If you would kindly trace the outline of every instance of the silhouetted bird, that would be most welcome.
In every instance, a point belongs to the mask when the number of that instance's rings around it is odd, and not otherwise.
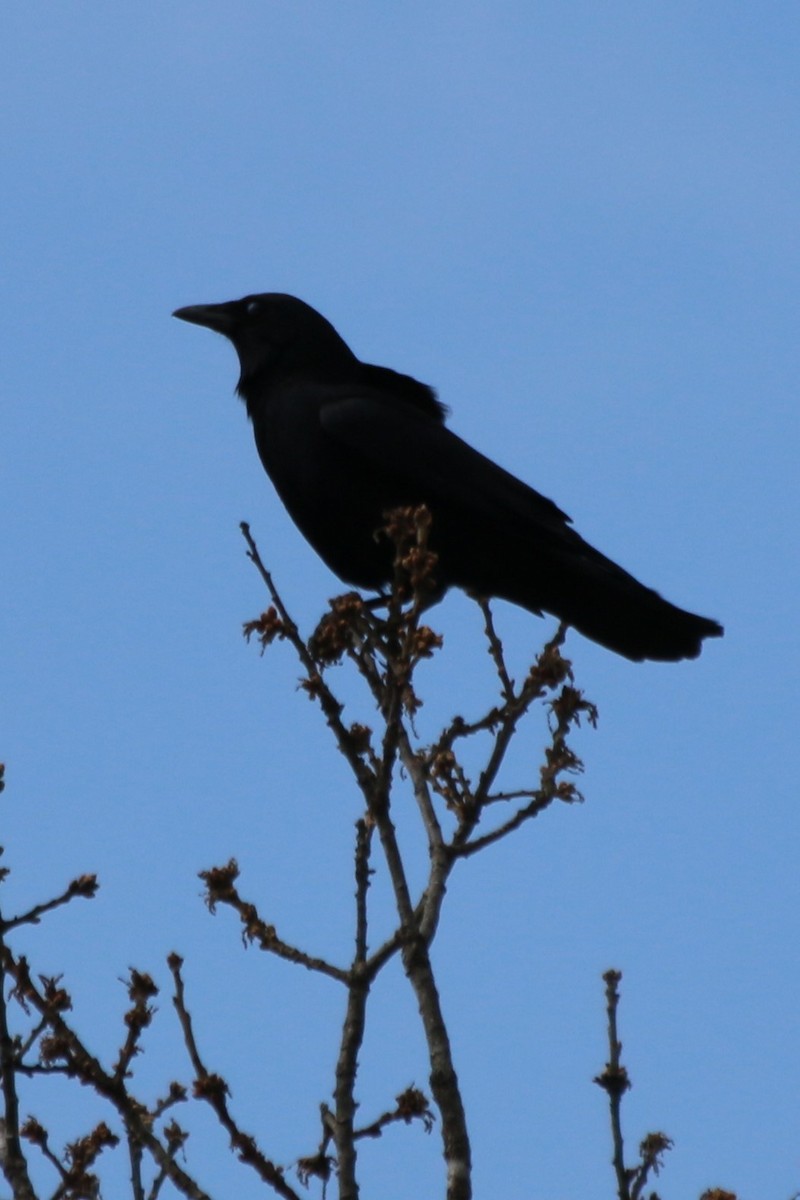
[[[429,544],[439,557],[433,572],[440,595],[452,584],[482,596],[504,598],[538,615],[548,611],[600,644],[631,659],[676,660],[698,656],[703,638],[724,632],[718,623],[673,606],[589,545],[570,526],[570,519],[553,503],[467,445],[444,425],[445,410],[429,387],[404,374],[359,361],[326,318],[300,300],[285,294],[261,294],[228,303],[182,307],[173,315],[228,336],[237,351],[241,368],[237,391],[246,404],[260,458],[290,516],[327,565],[347,584],[380,591],[391,579],[393,550],[386,538],[375,538],[388,509],[425,503],[433,517]]]

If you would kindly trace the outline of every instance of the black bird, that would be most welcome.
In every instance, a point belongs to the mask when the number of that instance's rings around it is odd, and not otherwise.
[[[237,390],[247,406],[260,458],[290,516],[327,565],[347,584],[380,591],[392,577],[392,549],[385,538],[375,538],[388,509],[425,503],[432,515],[430,546],[438,555],[434,573],[439,595],[452,585],[486,597],[501,597],[539,615],[548,611],[602,645],[630,659],[674,661],[698,656],[703,638],[722,635],[720,624],[672,605],[593,548],[571,528],[570,519],[556,505],[470,447],[444,425],[446,411],[432,389],[409,376],[360,361],[326,319],[303,301],[285,294],[267,292],[227,303],[181,307],[173,315],[228,336],[237,351],[241,369]]]

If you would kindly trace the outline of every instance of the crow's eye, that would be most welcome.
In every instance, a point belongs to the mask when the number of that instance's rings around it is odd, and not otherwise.
[[[248,315],[252,315],[258,312],[260,308],[260,305],[258,301],[253,300],[248,303],[246,307],[246,311]]]

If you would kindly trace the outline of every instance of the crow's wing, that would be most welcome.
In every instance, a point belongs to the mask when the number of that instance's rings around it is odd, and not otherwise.
[[[375,392],[338,389],[320,409],[320,420],[325,432],[341,445],[360,456],[370,468],[404,480],[412,491],[455,509],[499,523],[518,523],[530,532],[532,525],[546,534],[579,538],[569,527],[570,519],[557,505],[478,452],[440,422],[392,397],[386,398]]]
[[[462,441],[441,423],[388,396],[351,389],[327,400],[320,408],[320,421],[326,433],[372,473],[403,481],[409,494],[424,500],[433,508],[434,536],[438,524],[442,545],[441,565],[451,582],[486,595],[498,595],[533,611],[550,611],[597,641],[636,661],[645,658],[674,660],[698,655],[704,636],[718,636],[723,631],[717,623],[675,607],[586,542],[570,525],[570,519],[553,503]]]

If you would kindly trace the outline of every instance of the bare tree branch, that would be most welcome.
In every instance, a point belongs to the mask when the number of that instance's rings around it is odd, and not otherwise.
[[[26,912],[10,919],[0,921],[0,930],[4,933],[25,924],[38,924],[43,915],[68,903],[76,897],[94,898],[99,886],[96,875],[91,874],[80,877],[72,881],[61,895],[49,901],[35,906]]]
[[[363,819],[358,821],[355,860],[356,902],[356,934],[355,957],[348,976],[348,999],[336,1069],[334,1096],[336,1113],[329,1116],[329,1123],[336,1146],[339,1200],[358,1200],[359,1190],[356,1175],[356,1154],[354,1124],[357,1107],[355,1088],[359,1055],[364,1037],[367,1003],[372,976],[366,968],[368,925],[367,900],[370,876],[371,825]]]
[[[5,981],[8,950],[0,932],[0,1079],[4,1107],[0,1146],[0,1166],[16,1200],[36,1200],[20,1140],[19,1104],[16,1086],[16,1076],[18,1056],[9,1028],[7,1005],[5,995]]]
[[[231,1145],[240,1160],[254,1169],[261,1179],[285,1200],[299,1200],[298,1193],[286,1183],[282,1170],[269,1160],[260,1150],[253,1136],[242,1131],[230,1113],[227,1102],[228,1088],[221,1076],[208,1071],[201,1058],[193,1030],[191,1017],[185,1003],[185,990],[181,972],[182,958],[173,952],[168,959],[168,965],[173,976],[175,988],[173,1002],[184,1034],[184,1038],[195,1072],[194,1094],[196,1098],[205,1100],[212,1108],[222,1126],[229,1135]]]
[[[613,1149],[612,1160],[617,1182],[618,1200],[640,1200],[650,1173],[659,1174],[663,1154],[672,1147],[672,1140],[661,1132],[648,1133],[639,1145],[640,1162],[633,1168],[625,1167],[621,1112],[622,1098],[631,1085],[627,1070],[621,1061],[622,1044],[618,1037],[617,1016],[621,972],[611,969],[604,973],[603,978],[606,985],[606,999],[609,1057],[603,1072],[593,1080],[606,1092],[609,1099]],[[659,1200],[653,1192],[648,1200]]]
[[[231,859],[226,865],[198,872],[206,887],[206,902],[211,912],[214,912],[218,903],[231,907],[239,914],[243,927],[243,938],[247,944],[256,942],[261,949],[309,970],[325,975],[347,985],[349,978],[348,972],[319,957],[312,956],[279,938],[274,926],[262,920],[254,904],[243,899],[234,885],[240,871],[236,860]]]

